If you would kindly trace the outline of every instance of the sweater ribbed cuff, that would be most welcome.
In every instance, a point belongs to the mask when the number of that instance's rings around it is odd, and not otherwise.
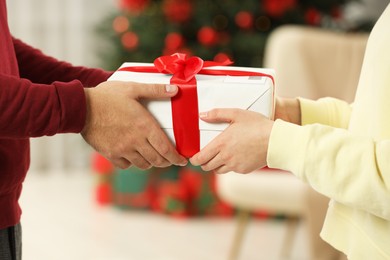
[[[86,117],[86,99],[84,91],[83,86],[79,81],[75,80],[67,83],[61,82],[55,82],[52,84],[56,87],[56,91],[57,91],[61,109],[61,118],[59,126],[58,133],[79,133],[83,128],[85,123]]]
[[[292,172],[297,175],[301,172],[303,163],[305,158],[304,131],[303,127],[278,119],[274,123],[270,137],[267,156],[267,163],[268,167],[272,168],[276,168]]]

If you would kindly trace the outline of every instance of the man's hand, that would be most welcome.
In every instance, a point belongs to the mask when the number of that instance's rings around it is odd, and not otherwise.
[[[234,171],[240,173],[248,173],[253,171],[266,165],[266,158],[268,147],[269,136],[273,125],[273,121],[269,120],[261,114],[255,112],[237,109],[215,109],[201,115],[202,120],[212,123],[224,122],[231,123],[228,127],[205,147],[198,153],[193,156],[190,160],[193,165],[200,165],[204,171],[213,171],[216,173],[225,173],[230,171]]]
[[[187,165],[187,160],[177,152],[175,148],[161,129],[159,124],[152,116],[139,102],[140,99],[154,99],[169,98],[175,95],[178,91],[177,86],[153,84],[142,84],[130,82],[108,81],[100,84],[95,88],[91,88],[85,89],[87,104],[87,119],[84,128],[81,133],[86,142],[110,161],[116,166],[124,169],[134,165],[139,168],[146,169],[153,166],[158,167],[166,167],[173,164],[178,165]]]

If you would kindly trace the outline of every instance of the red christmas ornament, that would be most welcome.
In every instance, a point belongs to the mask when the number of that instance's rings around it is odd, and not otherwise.
[[[283,15],[288,9],[291,9],[297,5],[296,0],[263,0],[263,7],[266,13],[271,16],[274,17],[279,17]]]
[[[164,0],[162,8],[164,13],[168,20],[179,23],[181,22],[185,22],[189,20],[191,16],[193,8],[190,0]]]
[[[116,16],[112,23],[113,30],[119,34],[124,32],[128,30],[130,24],[128,18],[124,16]]]
[[[249,12],[245,11],[241,11],[237,13],[235,17],[235,21],[238,26],[243,29],[250,29],[253,25],[253,19],[254,21],[253,15]]]
[[[139,13],[143,11],[148,5],[149,4],[149,0],[120,0],[119,4],[120,8],[125,10],[129,12],[135,13]]]
[[[310,8],[306,11],[305,15],[305,19],[306,23],[310,24],[311,25],[316,25],[320,24],[321,20],[321,15],[319,11],[314,8]]]
[[[167,34],[167,36],[165,38],[165,45],[168,50],[173,50],[173,51],[177,50],[181,47],[182,47],[184,43],[184,39],[182,35],[181,34],[176,32],[174,32]]]
[[[197,36],[198,41],[202,44],[206,46],[211,46],[216,44],[218,40],[217,33],[214,29],[208,26],[204,26],[198,31]]]
[[[138,35],[136,33],[132,32],[127,32],[123,34],[121,38],[122,46],[123,44],[124,48],[131,50],[135,49],[138,45],[139,41]]]

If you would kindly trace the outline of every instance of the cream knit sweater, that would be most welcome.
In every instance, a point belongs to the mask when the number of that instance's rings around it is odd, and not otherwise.
[[[349,260],[373,260],[390,259],[390,4],[384,12],[371,33],[368,42],[355,100],[352,106],[342,101],[331,98],[325,98],[315,101],[300,99],[303,126],[294,125],[280,120],[276,120],[271,134],[267,158],[269,167],[282,169],[290,171],[321,193],[331,198],[331,200],[321,236],[334,247],[347,254]]]

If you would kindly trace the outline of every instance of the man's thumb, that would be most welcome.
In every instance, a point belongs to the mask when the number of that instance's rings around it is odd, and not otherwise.
[[[137,96],[139,98],[151,98],[149,99],[163,98],[172,97],[176,95],[178,91],[178,87],[176,85],[166,84],[168,85],[160,84],[141,84],[141,86],[136,90],[138,91]]]

